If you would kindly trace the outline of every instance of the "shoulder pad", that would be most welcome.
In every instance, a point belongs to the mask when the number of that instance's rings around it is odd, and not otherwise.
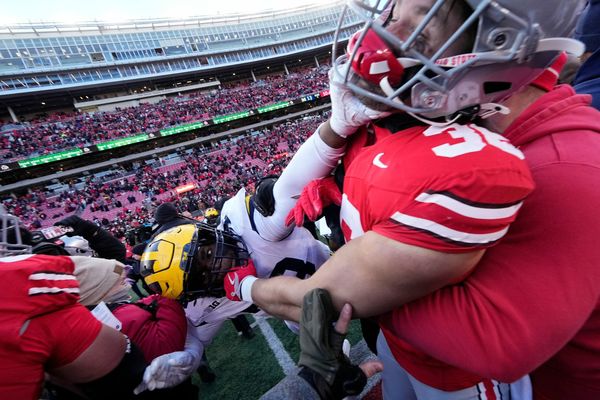
[[[273,189],[274,185],[278,178],[274,176],[268,176],[261,179],[256,186],[255,194],[251,197],[254,204],[255,208],[259,213],[265,217],[267,217],[274,214],[275,208],[275,201],[273,193]]]

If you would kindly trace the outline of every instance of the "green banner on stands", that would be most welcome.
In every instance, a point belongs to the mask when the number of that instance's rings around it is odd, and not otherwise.
[[[22,168],[25,168],[62,160],[78,156],[83,154],[83,150],[78,148],[65,151],[54,153],[36,157],[31,158],[24,160],[18,161],[18,165]]]
[[[180,133],[197,129],[202,128],[208,125],[208,121],[200,121],[190,124],[182,125],[168,128],[161,130],[160,131],[161,135],[163,136],[167,136]]]
[[[264,113],[272,111],[290,106],[293,103],[290,101],[285,101],[277,103],[276,103],[261,107],[257,108],[258,113]]]
[[[213,122],[214,124],[218,124],[232,121],[238,119],[247,117],[251,115],[251,111],[244,111],[246,112],[241,112],[213,118]]]
[[[149,140],[148,134],[142,134],[138,135],[101,143],[97,144],[98,150],[102,151],[124,146]]]
[[[17,161],[13,168],[7,164],[1,165],[0,172],[6,171],[16,168],[17,163],[20,168],[25,168],[62,160],[82,155],[116,148],[142,142],[162,136],[166,136],[173,135],[206,127],[211,124],[210,120],[206,120],[167,128],[160,130],[160,136],[156,132],[145,134],[139,134],[134,136],[113,140],[82,148],[78,148]],[[220,124],[251,116],[257,113],[260,114],[288,107],[298,103],[312,101],[329,95],[329,89],[319,93],[315,93],[303,96],[291,101],[284,101],[260,107],[254,110],[250,110],[216,117],[212,119],[212,124]]]

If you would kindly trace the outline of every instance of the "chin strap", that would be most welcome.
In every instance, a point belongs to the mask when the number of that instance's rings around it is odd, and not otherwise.
[[[496,114],[508,115],[511,112],[509,108],[500,104],[494,103],[484,103],[486,104],[481,104],[480,109],[478,116],[482,119],[486,119]]]
[[[486,119],[496,114],[508,115],[511,112],[509,108],[500,104],[494,103],[484,103],[477,107],[472,107],[469,109],[457,112],[453,118],[442,122],[430,120],[414,113],[407,113],[416,119],[429,125],[442,128],[450,125],[456,122],[463,117],[469,120],[473,120],[476,116],[482,119]]]
[[[420,121],[431,126],[442,128],[452,124],[458,120],[461,116],[462,115],[457,114],[455,117],[450,120],[444,121],[443,122],[430,120],[424,117],[423,117],[411,112],[407,112],[407,114]]]
[[[538,40],[538,45],[535,52],[556,51],[563,51],[574,56],[579,57],[584,53],[585,49],[585,45],[578,40],[570,38],[565,38],[560,37],[556,38],[546,38]]]

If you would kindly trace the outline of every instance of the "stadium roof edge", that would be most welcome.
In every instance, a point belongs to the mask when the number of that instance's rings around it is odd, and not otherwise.
[[[246,22],[301,12],[308,12],[320,9],[327,9],[344,4],[346,0],[332,0],[330,4],[316,3],[276,10],[264,10],[259,12],[246,14],[236,13],[231,14],[190,16],[186,18],[162,18],[129,20],[117,22],[103,21],[83,21],[72,23],[49,22],[5,24],[0,26],[0,34],[20,35],[27,34],[38,35],[48,33],[87,33],[139,29],[161,29],[195,25],[216,25]]]

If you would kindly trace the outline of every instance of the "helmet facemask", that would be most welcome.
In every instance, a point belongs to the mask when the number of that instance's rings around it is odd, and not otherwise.
[[[249,256],[248,250],[241,237],[228,230],[223,231],[203,224],[197,224],[198,228],[194,254],[186,268],[187,273],[184,279],[184,301],[190,301],[200,297],[225,297],[223,282],[225,275],[236,267],[247,265]]]
[[[394,10],[394,0],[349,0],[346,12],[354,12],[365,20],[365,26],[349,42],[347,54],[337,57],[334,44],[334,72],[338,81],[343,82],[366,104],[365,98],[404,112],[430,119],[443,118],[449,121],[459,112],[469,110],[477,114],[480,106],[502,101],[538,76],[570,42],[566,39],[542,42],[541,38],[564,33],[548,27],[549,23],[543,20],[546,14],[558,15],[557,11],[525,12],[522,4],[508,0],[432,0],[429,7],[424,7],[422,2],[403,1],[399,6],[405,8]],[[358,84],[354,75],[359,75],[366,83]],[[536,4],[539,9],[547,5]],[[550,0],[553,5],[561,2]],[[557,7],[564,11],[564,5]]]
[[[31,254],[31,246],[24,243],[24,239],[22,236],[22,231],[20,227],[20,222],[19,218],[6,212],[4,206],[0,205],[0,258],[5,257],[26,254]]]

